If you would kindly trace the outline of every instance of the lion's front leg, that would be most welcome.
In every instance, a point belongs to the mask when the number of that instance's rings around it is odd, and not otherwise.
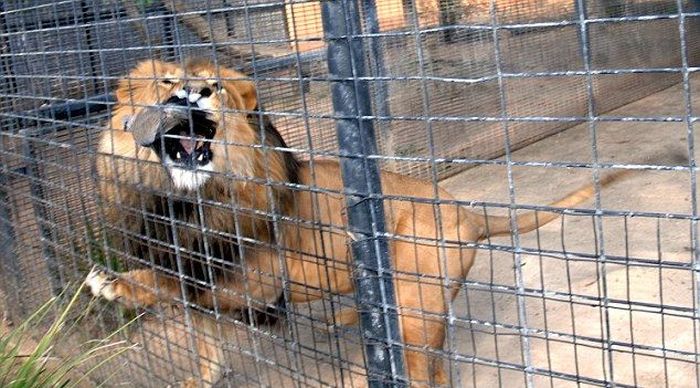
[[[105,298],[110,301],[117,301],[131,308],[148,307],[160,302],[171,303],[181,295],[179,284],[176,279],[164,275],[148,269],[134,270],[120,274],[116,277],[94,267],[86,277],[85,283],[90,289],[93,295]]]

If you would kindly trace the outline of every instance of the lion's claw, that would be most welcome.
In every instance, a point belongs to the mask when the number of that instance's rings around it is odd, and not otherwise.
[[[114,285],[116,279],[112,277],[104,271],[99,270],[97,266],[94,266],[86,278],[84,282],[90,289],[91,293],[96,296],[105,298],[110,301],[116,300],[118,296],[116,293]]]

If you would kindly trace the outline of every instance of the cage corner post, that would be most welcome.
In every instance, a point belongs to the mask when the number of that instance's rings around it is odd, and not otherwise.
[[[367,118],[371,115],[370,91],[366,76],[365,54],[358,0],[327,0],[322,2],[322,19],[328,52],[327,59],[340,156],[340,163],[347,207],[348,231],[352,233],[353,278],[355,283],[355,297],[360,310],[360,325],[363,337],[368,383],[370,387],[395,386],[405,385],[406,381],[395,296],[388,242],[384,235],[385,223],[379,166],[376,160],[366,156],[376,154],[376,142],[372,120]]]
[[[6,172],[0,169],[0,273],[2,273],[4,281],[0,284],[0,288],[4,293],[5,300],[0,302],[5,304],[5,310],[11,319],[16,319],[24,316],[28,313],[19,295],[21,284],[21,271],[17,262],[14,236],[15,238],[13,219],[11,214],[10,201],[10,196],[7,188],[10,183],[10,178]],[[14,305],[8,302],[12,297]]]
[[[45,197],[43,183],[34,143],[36,141],[35,137],[43,135],[42,131],[31,128],[19,130],[19,134],[22,140],[22,156],[26,165],[27,178],[30,182],[31,201],[35,216],[39,226],[41,250],[48,274],[52,295],[56,296],[61,294],[63,290],[63,283],[61,279],[60,268],[56,254],[50,243],[53,239],[51,234],[51,230],[46,224],[48,217],[47,201]]]

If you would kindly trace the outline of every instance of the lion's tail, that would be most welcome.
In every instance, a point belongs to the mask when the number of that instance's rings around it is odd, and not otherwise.
[[[517,217],[517,231],[520,233],[526,233],[536,229],[560,217],[559,213],[544,211],[530,211]],[[510,234],[513,230],[509,216],[495,216],[489,215],[484,217],[482,228],[481,238]],[[595,193],[595,188],[593,184],[588,184],[573,191],[562,198],[548,205],[549,207],[560,208],[565,208],[572,207],[591,198]],[[633,170],[622,170],[617,172],[612,173],[602,176],[600,180],[600,188],[605,187],[617,181],[630,174]]]

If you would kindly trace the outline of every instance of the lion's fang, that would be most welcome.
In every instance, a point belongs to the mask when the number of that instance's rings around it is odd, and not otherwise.
[[[203,153],[202,155],[201,153],[197,159],[197,160],[201,162],[202,160],[203,162],[204,157]]]
[[[181,157],[181,156],[180,152],[177,152],[176,155],[176,159],[180,159]]]

